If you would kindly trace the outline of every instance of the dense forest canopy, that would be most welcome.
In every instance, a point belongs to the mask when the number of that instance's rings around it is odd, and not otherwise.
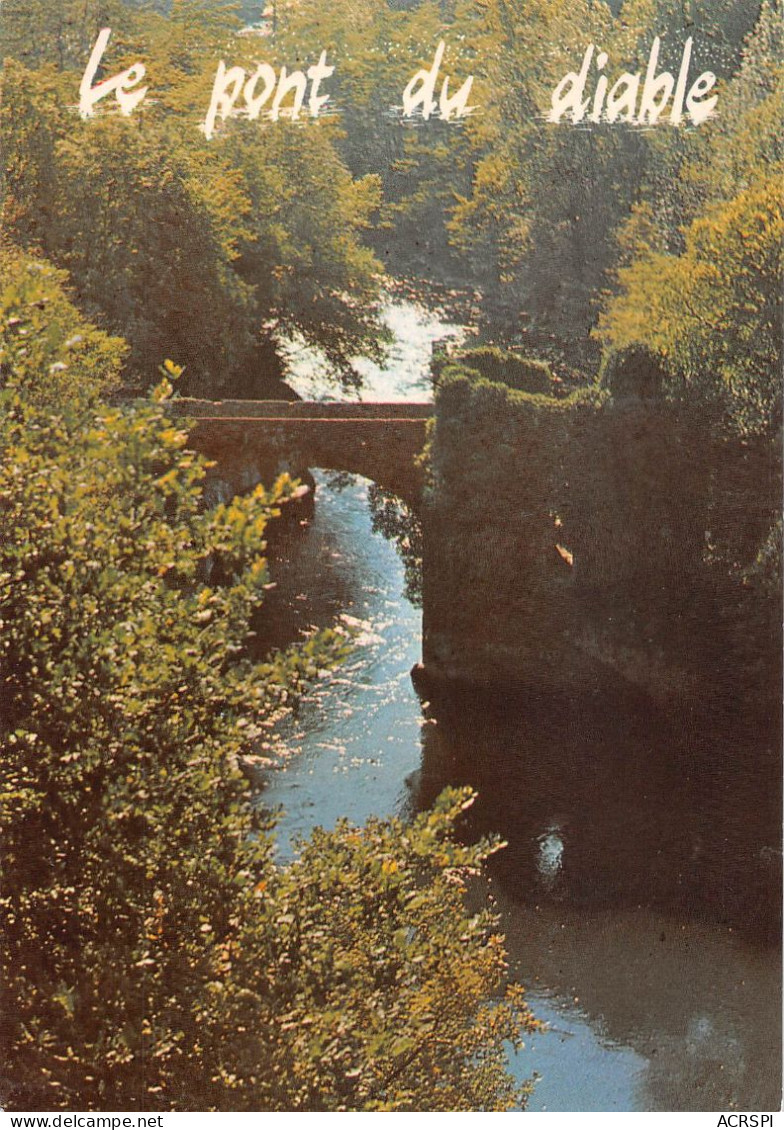
[[[322,349],[326,370],[351,383],[353,358],[384,349],[377,308],[384,268],[457,278],[482,286],[486,309],[505,336],[534,331],[566,346],[589,368],[597,363],[596,326],[611,347],[634,339],[661,350],[691,379],[695,364],[731,413],[741,408],[735,385],[755,375],[716,370],[710,351],[692,356],[696,336],[684,325],[672,327],[673,342],[658,340],[662,325],[631,329],[629,308],[656,304],[662,273],[645,269],[652,255],[665,255],[672,271],[688,270],[689,229],[710,214],[735,223],[743,210],[732,203],[781,170],[781,13],[775,2],[628,0],[621,6],[536,0],[523,8],[506,0],[366,4],[279,0],[266,6],[183,0],[161,3],[6,1],[4,12],[4,118],[6,229],[13,238],[69,271],[90,315],[131,341],[130,373],[149,372],[165,354],[185,366],[187,389],[252,395],[284,373],[278,343],[292,334]],[[662,64],[675,69],[687,38],[693,40],[693,75],[707,68],[718,76],[719,113],[698,127],[633,130],[615,122],[581,130],[544,121],[552,89],[592,43],[602,46],[616,72],[644,70],[654,35],[661,38]],[[275,68],[313,65],[323,50],[334,71],[327,84],[330,112],[314,119],[222,122],[209,145],[200,131],[220,58],[251,73],[260,60]],[[76,86],[100,27],[113,28],[102,70],[109,75],[137,60],[145,63],[150,96],[127,122],[104,108],[96,121],[80,122],[73,113]],[[455,121],[401,121],[401,91],[418,69],[430,66],[438,42],[446,43],[442,72],[456,84],[473,75],[472,115]],[[776,302],[763,316],[775,361],[780,339]],[[776,255],[760,263],[762,288],[777,290]],[[746,413],[742,426],[761,427],[771,394],[757,391],[765,405]],[[775,229],[775,201],[765,195],[766,219]],[[736,299],[727,298],[730,337]]]

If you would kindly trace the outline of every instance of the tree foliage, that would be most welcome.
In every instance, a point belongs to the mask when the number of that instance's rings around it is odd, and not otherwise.
[[[231,10],[180,0],[166,19],[153,13],[126,12],[114,31],[102,67],[110,74],[137,60],[145,62],[152,95],[131,120],[120,119],[109,104],[100,104],[93,120],[81,121],[75,112],[79,78],[89,53],[69,52],[61,66],[22,47],[33,27],[22,13],[11,12],[6,46],[36,70],[9,60],[4,71],[0,135],[7,158],[3,181],[5,228],[12,238],[68,269],[90,316],[131,342],[130,373],[137,380],[168,355],[186,369],[185,382],[191,392],[215,394],[239,386],[245,394],[282,373],[280,360],[270,365],[271,349],[282,336],[300,335],[325,353],[325,371],[351,378],[353,357],[365,352],[378,357],[383,333],[375,315],[381,266],[359,240],[380,202],[374,178],[351,179],[327,130],[269,123],[227,123],[219,138],[209,143],[198,128],[206,113],[218,59],[234,56],[252,68],[247,42],[231,35],[238,25]],[[82,14],[94,37],[111,12],[89,9]]]
[[[127,347],[123,339],[110,337],[88,322],[75,306],[67,287],[67,276],[44,260],[26,255],[11,247],[0,248],[0,376],[4,385],[11,378],[27,402],[41,407],[68,402],[96,394],[106,395],[119,388]]]
[[[701,394],[705,402],[725,412],[735,428],[745,434],[774,433],[780,424],[781,288],[783,226],[779,177],[768,175],[727,203],[716,205],[687,228],[685,250],[679,257],[651,251],[620,272],[621,293],[610,305],[603,323],[606,338],[616,348],[641,343],[665,356],[671,369],[685,381],[688,394]]]

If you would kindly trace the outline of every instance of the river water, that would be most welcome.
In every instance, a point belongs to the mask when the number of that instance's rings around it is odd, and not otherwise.
[[[310,691],[301,711],[278,736],[281,765],[268,773],[262,801],[281,810],[278,849],[285,858],[314,825],[330,826],[342,815],[360,823],[372,814],[411,813],[429,804],[446,783],[470,783],[480,791],[465,834],[499,831],[510,845],[493,862],[489,885],[501,913],[514,976],[525,985],[534,1011],[550,1029],[529,1039],[513,1065],[520,1077],[541,1076],[528,1106],[531,1111],[779,1110],[781,1069],[779,920],[780,834],[778,719],[742,718],[727,702],[702,703],[676,718],[616,685],[575,692],[570,701],[486,693],[420,702],[408,672],[420,658],[421,614],[405,595],[404,567],[394,545],[376,530],[369,482],[316,470],[316,508],[311,523],[280,538],[271,567],[278,585],[265,609],[266,643],[283,644],[304,630],[343,623],[356,638],[349,660]],[[425,399],[430,342],[461,331],[412,301],[395,301],[386,312],[399,344],[387,366],[367,369],[364,399]],[[298,391],[324,394],[305,371]]]

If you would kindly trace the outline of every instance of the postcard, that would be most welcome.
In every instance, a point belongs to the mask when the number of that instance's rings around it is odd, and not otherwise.
[[[3,966],[1,1106],[11,1119],[43,1111],[50,1126],[163,1126],[174,1115],[353,1112],[711,1113],[711,1126],[770,1126],[781,1105],[781,674],[782,18],[773,0],[239,0],[2,0],[2,221],[0,291],[0,681]]]

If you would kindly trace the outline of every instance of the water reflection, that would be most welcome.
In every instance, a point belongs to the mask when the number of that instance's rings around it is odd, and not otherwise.
[[[540,882],[547,891],[552,891],[555,886],[563,865],[564,842],[558,826],[554,826],[538,837],[538,858],[537,863]]]
[[[777,726],[761,727],[758,718],[730,722],[707,703],[687,719],[656,712],[650,703],[614,685],[568,702],[545,700],[532,691],[492,695],[465,690],[431,694],[429,711],[435,724],[423,730],[423,769],[418,781],[417,804],[427,806],[446,782],[473,784],[480,798],[465,820],[467,837],[497,830],[509,844],[491,863],[492,890],[500,908],[516,974],[540,1000],[560,1031],[587,1020],[595,1034],[607,1106],[589,1107],[575,1082],[585,1065],[576,1026],[568,1039],[556,1041],[555,1032],[535,1041],[550,1070],[537,1089],[531,1109],[632,1109],[651,1110],[778,1109],[780,1101],[780,972],[776,944],[780,931],[780,809]]]
[[[277,548],[273,574],[279,585],[266,609],[264,646],[281,646],[303,631],[350,616],[361,640],[349,662],[319,686],[280,741],[290,755],[284,770],[270,775],[264,801],[287,810],[281,826],[281,850],[288,853],[289,836],[307,834],[313,825],[429,805],[445,783],[471,783],[481,796],[467,815],[465,835],[499,831],[510,845],[492,861],[491,890],[502,916],[515,976],[526,985],[537,1014],[551,1023],[551,1031],[536,1036],[519,1060],[519,1076],[541,1073],[530,1110],[771,1110],[779,1108],[780,1042],[778,927],[780,856],[779,752],[776,721],[736,718],[719,703],[704,703],[683,718],[652,710],[651,703],[612,683],[556,702],[520,689],[492,695],[465,691],[434,694],[424,716],[407,674],[420,649],[420,615],[403,596],[404,569],[393,547],[373,530],[366,482],[319,475],[315,516],[302,535],[288,534]]]
[[[780,811],[778,726],[771,722],[766,733],[758,718],[718,719],[707,704],[684,719],[656,710],[649,701],[614,684],[565,701],[551,701],[532,690],[487,694],[462,689],[431,696],[430,714],[438,724],[425,729],[419,804],[429,805],[447,780],[474,785],[481,796],[470,817],[476,830],[495,828],[510,844],[493,867],[507,895],[528,903],[542,892],[577,906],[653,907],[742,931],[757,942],[770,942],[779,937]]]
[[[424,548],[422,525],[416,514],[405,502],[374,484],[370,484],[368,495],[373,532],[382,534],[389,541],[394,543],[403,565],[405,580],[403,595],[407,601],[418,608],[422,607],[423,585],[422,569]]]

